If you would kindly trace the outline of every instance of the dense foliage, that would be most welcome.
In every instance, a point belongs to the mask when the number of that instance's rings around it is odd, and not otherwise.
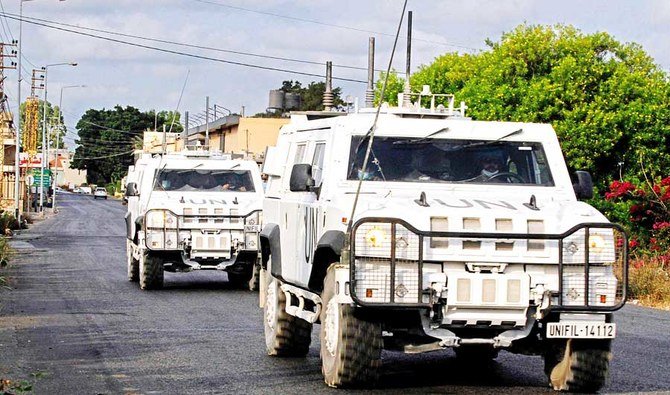
[[[131,106],[123,107],[117,106],[112,109],[104,109],[100,110],[90,109],[83,115],[76,126],[79,139],[75,141],[78,145],[72,163],[72,168],[87,169],[87,182],[94,184],[105,184],[123,177],[127,172],[128,166],[134,164],[133,151],[142,139],[143,131],[148,130],[153,130],[156,125],[159,131],[164,124],[169,129],[172,124],[172,132],[179,132],[183,129],[179,123],[179,114],[167,111],[157,112],[143,112]]]
[[[652,174],[662,174],[670,165],[670,86],[666,75],[637,44],[621,44],[607,33],[584,34],[570,26],[536,26],[522,25],[503,35],[499,42],[487,42],[490,49],[477,54],[462,54],[448,53],[436,58],[432,64],[422,66],[410,79],[412,91],[419,91],[422,85],[429,85],[434,93],[454,93],[457,101],[466,101],[470,117],[480,120],[501,120],[551,123],[557,131],[568,165],[574,170],[583,168],[592,174],[601,193],[612,180],[619,178],[620,172],[635,179],[642,179],[642,166]],[[396,76],[388,88],[384,99],[393,104],[404,82]]]

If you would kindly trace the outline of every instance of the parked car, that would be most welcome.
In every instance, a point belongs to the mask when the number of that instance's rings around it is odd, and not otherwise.
[[[94,192],[94,199],[102,198],[107,199],[108,194],[107,193],[106,189],[103,187],[97,187]]]
[[[73,193],[80,194],[82,193],[81,189],[79,187],[75,187],[72,191]]]
[[[89,195],[93,192],[91,187],[89,186],[80,186],[79,189],[81,194],[85,194]]]

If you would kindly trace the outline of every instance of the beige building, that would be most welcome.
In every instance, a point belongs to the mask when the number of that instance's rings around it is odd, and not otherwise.
[[[275,146],[280,127],[290,122],[288,118],[249,118],[236,115],[230,115],[212,121],[209,125],[209,145],[210,149],[228,153],[241,154],[254,159],[258,162],[262,162],[265,151],[268,146]],[[201,144],[206,146],[206,129],[204,124],[188,129],[187,145]],[[184,139],[176,144],[178,148],[182,148]]]
[[[58,160],[52,160],[48,163],[54,175],[55,186],[63,187],[78,186],[87,182],[86,178],[87,174],[87,170],[74,169],[70,167],[72,154],[64,150],[58,150]]]
[[[11,112],[2,112],[0,115],[0,138],[3,142],[3,146],[0,152],[0,164],[2,168],[0,175],[0,208],[10,212],[14,212],[16,202],[15,199],[15,161],[16,149],[15,140],[16,136],[13,126],[13,120]],[[25,193],[24,183],[20,182],[20,197]],[[20,199],[19,206],[21,209],[23,206],[23,199]]]

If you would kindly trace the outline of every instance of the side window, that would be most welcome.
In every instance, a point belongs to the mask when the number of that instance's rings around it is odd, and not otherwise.
[[[304,163],[304,159],[306,148],[306,143],[300,143],[297,145],[293,164],[295,164]]]
[[[312,175],[315,181],[315,185],[318,186],[321,184],[322,178],[322,174],[325,150],[325,142],[320,142],[315,145],[314,155],[311,163],[312,167]]]

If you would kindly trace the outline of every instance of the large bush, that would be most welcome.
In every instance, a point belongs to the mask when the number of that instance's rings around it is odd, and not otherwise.
[[[621,44],[607,33],[584,34],[571,26],[530,26],[524,24],[503,35],[499,42],[486,41],[490,49],[477,54],[463,54],[447,53],[436,58],[433,63],[423,66],[409,78],[413,91],[419,91],[422,85],[429,85],[434,93],[454,93],[457,101],[465,100],[472,119],[551,123],[557,131],[566,160],[573,170],[582,169],[590,171],[594,177],[598,188],[602,193],[610,181],[619,178],[620,172],[636,179],[643,179],[639,163],[641,159],[649,172],[659,174],[670,166],[670,86],[666,75],[638,44]],[[384,99],[395,104],[399,84],[396,78]]]

